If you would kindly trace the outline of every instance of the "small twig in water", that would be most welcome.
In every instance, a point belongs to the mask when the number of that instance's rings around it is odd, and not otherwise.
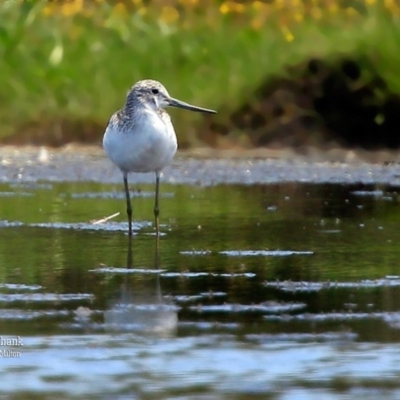
[[[98,224],[106,222],[111,219],[114,218],[120,214],[120,212],[118,212],[116,213],[98,220],[93,220],[89,222],[93,224]]]

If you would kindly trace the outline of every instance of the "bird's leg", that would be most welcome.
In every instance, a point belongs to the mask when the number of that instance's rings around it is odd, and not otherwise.
[[[125,191],[126,197],[127,211],[129,227],[129,236],[132,236],[132,208],[128,183],[128,174],[124,172],[123,176]]]
[[[155,241],[154,260],[154,268],[155,270],[159,270],[160,263],[159,246],[159,238],[160,237],[156,236]],[[160,280],[160,275],[158,272],[156,275],[156,285],[157,299],[159,304],[162,304],[162,298]]]
[[[128,243],[127,260],[127,269],[132,268],[133,264],[132,259],[132,236],[129,236],[128,239]]]
[[[156,175],[156,180],[155,197],[155,201],[154,212],[156,228],[156,234],[158,238],[159,236],[159,186],[160,178],[160,174],[157,170]]]

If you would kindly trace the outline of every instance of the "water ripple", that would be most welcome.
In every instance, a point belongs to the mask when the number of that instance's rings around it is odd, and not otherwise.
[[[233,304],[211,305],[202,305],[190,306],[189,309],[203,313],[204,312],[212,312],[235,313],[251,312],[274,313],[278,313],[296,311],[300,310],[306,307],[306,303],[281,303],[273,301],[269,301],[259,304],[244,305],[242,304]]]
[[[12,294],[8,294],[0,293],[0,302],[12,303],[13,302],[63,302],[85,300],[93,300],[94,296],[91,294],[70,294],[48,293],[24,293],[18,294],[14,293]]]
[[[323,282],[301,281],[268,281],[264,282],[264,286],[271,287],[284,291],[289,292],[301,291],[310,292],[329,289],[346,288],[352,288],[356,289],[365,288],[392,287],[400,286],[400,279],[389,277],[375,280],[362,280],[355,282],[335,282],[327,281]]]
[[[312,251],[302,251],[282,250],[232,250],[228,251],[221,251],[220,254],[231,256],[237,256],[241,257],[248,256],[280,256],[303,255],[312,255],[315,253]]]

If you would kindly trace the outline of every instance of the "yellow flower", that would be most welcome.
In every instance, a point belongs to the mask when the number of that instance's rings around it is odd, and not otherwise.
[[[229,8],[227,4],[225,3],[223,3],[220,7],[220,12],[223,14],[227,14],[229,12]]]
[[[74,15],[78,13],[82,10],[83,6],[83,0],[74,0],[63,3],[61,7],[61,11],[63,15],[68,17]]]
[[[318,20],[319,19],[322,17],[322,12],[321,8],[317,7],[313,7],[311,10],[311,15],[313,18]]]
[[[245,10],[245,6],[243,4],[239,3],[235,3],[235,7],[234,11],[237,13],[243,13]]]
[[[262,20],[258,17],[256,17],[252,19],[251,24],[252,28],[256,30],[259,30],[263,25],[263,20]]]
[[[176,8],[169,6],[165,6],[162,8],[161,19],[161,20],[167,24],[171,24],[176,22],[179,18],[180,17],[179,13],[176,9]]]
[[[113,14],[122,16],[126,16],[127,15],[127,11],[126,7],[123,3],[119,2],[120,3],[117,3],[113,9]]]
[[[53,4],[49,3],[47,3],[47,5],[43,8],[42,13],[46,16],[52,15],[54,13],[54,9]]]
[[[245,11],[245,7],[243,4],[237,3],[233,1],[225,1],[220,7],[219,9],[222,14],[235,13],[242,13]]]
[[[329,12],[333,14],[337,14],[339,10],[339,8],[337,4],[335,3],[331,3],[328,7]]]
[[[252,3],[252,7],[257,11],[261,11],[267,6],[264,2],[260,1],[255,1]]]
[[[283,34],[286,41],[291,42],[294,40],[294,36],[290,30],[287,26],[281,26],[281,30]]]
[[[302,22],[304,20],[304,16],[303,14],[299,12],[295,12],[294,15],[294,20],[298,22]]]
[[[138,13],[142,16],[144,16],[147,12],[147,8],[143,6],[139,9]]]
[[[396,0],[384,0],[384,4],[387,9],[394,14],[399,14],[400,10],[400,6],[397,2],[396,4]]]

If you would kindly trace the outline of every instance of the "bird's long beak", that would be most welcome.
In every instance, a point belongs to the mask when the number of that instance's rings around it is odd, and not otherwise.
[[[182,101],[172,98],[168,98],[167,101],[169,106],[185,109],[192,111],[199,112],[216,114],[217,112],[213,110],[199,107],[191,105]]]

